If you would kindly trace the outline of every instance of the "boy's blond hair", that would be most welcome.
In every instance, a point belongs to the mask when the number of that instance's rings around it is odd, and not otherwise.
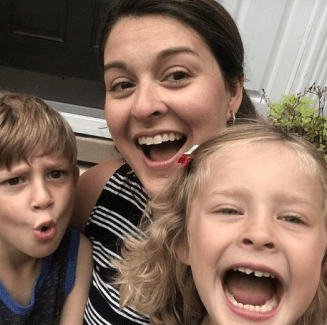
[[[51,107],[38,97],[30,95],[7,92],[0,92],[0,167],[5,167],[9,170],[13,163],[23,160],[27,160],[35,155],[46,155],[54,153],[61,154],[67,158],[73,168],[77,167],[77,152],[75,136],[69,124],[61,115],[61,114]]]
[[[327,165],[323,157],[311,144],[300,138],[287,133],[261,121],[227,128],[203,144],[193,153],[192,158],[188,165],[180,171],[158,196],[152,199],[149,204],[154,219],[153,223],[144,217],[141,226],[142,231],[134,238],[125,239],[122,255],[125,261],[113,261],[121,272],[115,283],[120,286],[121,300],[121,307],[130,304],[141,313],[150,315],[153,324],[187,325],[196,324],[205,316],[206,311],[197,292],[193,279],[190,267],[184,264],[179,260],[177,252],[182,247],[188,247],[187,230],[187,221],[192,203],[200,188],[210,171],[210,166],[212,161],[219,158],[224,149],[239,143],[270,143],[277,142],[283,144],[301,159],[301,166],[319,175],[325,199],[324,206],[324,215],[326,219],[327,195]],[[321,277],[317,292],[311,304],[301,319],[297,321],[296,325],[302,325],[323,324],[327,317],[327,265],[325,256],[322,265]]]

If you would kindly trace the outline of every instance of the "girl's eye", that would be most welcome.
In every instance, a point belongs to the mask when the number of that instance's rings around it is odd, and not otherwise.
[[[4,182],[5,185],[11,186],[15,186],[23,183],[24,181],[24,179],[20,177],[16,177],[12,178]]]
[[[243,214],[239,211],[233,208],[232,208],[226,207],[228,208],[223,208],[218,211],[218,213],[226,215],[239,215]]]
[[[63,177],[64,175],[64,171],[57,170],[50,172],[49,177],[49,178],[54,179],[58,179]]]
[[[190,77],[189,74],[184,71],[176,71],[172,73],[168,75],[169,76],[165,79],[172,82],[176,82],[184,80],[189,78]]]
[[[121,92],[127,89],[134,87],[134,85],[132,83],[128,82],[124,81],[126,82],[118,82],[113,84],[109,89],[110,92]]]
[[[283,220],[290,223],[297,224],[304,224],[304,223],[301,217],[297,216],[293,216],[291,215],[289,216],[285,216],[281,218]]]

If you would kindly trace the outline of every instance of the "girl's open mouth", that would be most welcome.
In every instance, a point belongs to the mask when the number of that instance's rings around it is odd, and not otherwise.
[[[263,320],[272,317],[280,302],[283,294],[283,285],[281,280],[276,275],[264,270],[254,270],[249,268],[237,267],[238,268],[229,269],[225,274],[223,278],[223,286],[226,297],[233,312],[234,312],[240,316],[252,320]]]
[[[187,139],[185,135],[180,134],[171,132],[172,133],[166,133],[152,137],[140,137],[137,139],[138,145],[142,150],[145,156],[148,159],[155,162],[165,161],[168,160],[178,153],[178,152],[185,143]]]

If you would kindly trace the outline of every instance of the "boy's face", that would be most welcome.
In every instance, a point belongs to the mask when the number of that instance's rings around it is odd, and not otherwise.
[[[188,223],[189,250],[185,251],[182,260],[191,266],[195,283],[200,296],[208,312],[206,321],[212,325],[254,324],[287,325],[294,324],[306,310],[315,296],[321,274],[321,266],[326,248],[326,239],[325,220],[323,210],[323,196],[321,183],[313,167],[306,168],[303,161],[282,143],[241,144],[228,148],[210,166],[211,170],[193,203]]]
[[[34,156],[28,162],[22,161],[13,164],[10,172],[4,167],[0,167],[0,255],[3,259],[7,256],[11,259],[14,253],[16,258],[26,259],[26,257],[41,258],[52,254],[58,246],[67,228],[73,208],[75,193],[75,187],[78,177],[78,173],[72,169],[66,158],[55,154],[43,156]]]

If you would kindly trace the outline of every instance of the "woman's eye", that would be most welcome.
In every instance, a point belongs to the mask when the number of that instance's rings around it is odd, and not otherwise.
[[[184,71],[176,71],[176,72],[169,74],[167,78],[165,79],[172,82],[176,82],[187,79],[188,77],[189,79],[189,74]]]
[[[119,82],[114,84],[110,87],[109,91],[112,92],[121,92],[127,89],[134,87],[134,85],[132,83],[128,82]]]

